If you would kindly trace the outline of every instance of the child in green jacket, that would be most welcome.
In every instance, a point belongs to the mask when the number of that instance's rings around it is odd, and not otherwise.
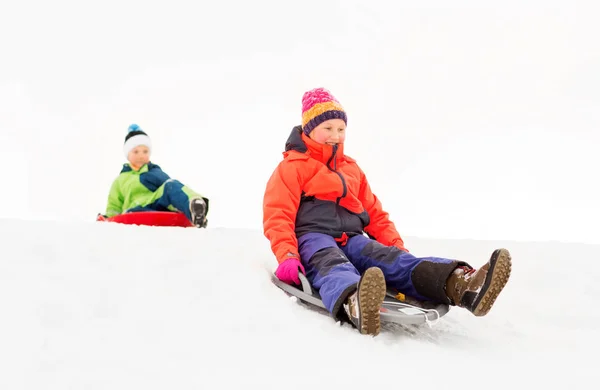
[[[181,212],[196,226],[200,228],[206,227],[209,200],[178,181],[170,178],[159,166],[150,162],[152,146],[149,136],[136,124],[132,124],[128,129],[123,148],[124,154],[129,162],[124,164],[119,176],[113,182],[109,193],[105,216],[110,217],[128,212],[151,211],[177,211]]]

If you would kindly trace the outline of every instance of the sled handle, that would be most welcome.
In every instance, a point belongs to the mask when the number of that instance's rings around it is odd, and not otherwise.
[[[303,273],[299,271],[298,274],[299,278],[301,282],[303,292],[308,294],[312,295],[312,289],[310,283],[306,277]]]

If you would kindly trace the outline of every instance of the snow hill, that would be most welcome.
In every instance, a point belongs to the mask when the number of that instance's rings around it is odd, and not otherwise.
[[[462,258],[476,266],[486,261],[494,247],[510,248],[514,261],[511,280],[487,317],[477,318],[464,310],[455,307],[435,325],[408,329],[388,324],[378,337],[362,336],[348,325],[341,325],[322,313],[303,307],[270,283],[269,274],[276,267],[267,241],[258,230],[216,228],[196,229],[136,226],[91,222],[28,221],[2,218],[0,258],[0,389],[213,389],[246,387],[264,389],[403,388],[460,389],[467,387],[503,389],[519,386],[535,388],[586,385],[593,381],[599,343],[597,306],[599,263],[593,261],[600,247],[581,244],[420,239],[404,237],[412,253]]]

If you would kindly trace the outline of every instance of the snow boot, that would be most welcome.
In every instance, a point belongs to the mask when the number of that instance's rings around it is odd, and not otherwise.
[[[196,227],[200,228],[204,228],[207,226],[206,213],[206,205],[205,201],[201,198],[194,198],[190,200],[190,210],[192,218],[192,222]]]
[[[500,293],[508,281],[511,271],[511,256],[508,250],[504,249],[498,249],[493,252],[489,261],[478,270],[464,266],[457,267],[447,280],[445,288],[447,296],[451,301],[453,305],[467,309],[476,316],[485,316],[489,311]]]
[[[365,271],[358,284],[357,290],[349,296],[346,302],[343,306],[352,324],[358,329],[361,334],[378,335],[380,331],[380,309],[386,294],[386,283],[383,273],[379,267],[371,267]]]

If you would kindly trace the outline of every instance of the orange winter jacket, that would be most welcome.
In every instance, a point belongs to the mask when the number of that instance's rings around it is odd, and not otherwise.
[[[267,183],[263,201],[263,226],[265,235],[270,241],[271,247],[279,264],[289,257],[299,257],[297,238],[309,232],[318,232],[330,235],[341,242],[345,237],[366,233],[372,238],[387,246],[395,246],[405,251],[403,240],[378,199],[372,192],[365,175],[354,159],[344,155],[343,144],[334,146],[325,144],[320,144],[306,136],[302,131],[301,126],[297,126],[292,131],[287,141],[283,159],[276,168]]]

